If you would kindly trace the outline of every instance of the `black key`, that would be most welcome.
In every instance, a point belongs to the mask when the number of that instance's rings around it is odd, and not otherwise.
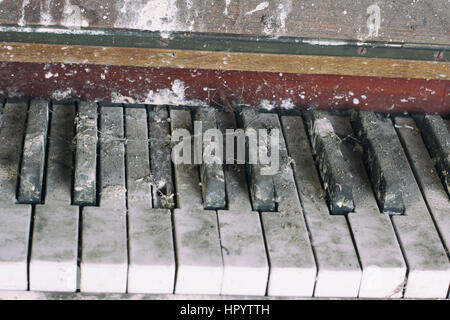
[[[126,208],[125,158],[125,146],[123,112],[122,104],[101,104],[100,108],[99,129],[100,133],[99,140],[100,149],[99,158],[100,163],[99,176],[99,204],[101,208],[122,209]]]
[[[76,119],[76,136],[75,141],[76,145],[75,158],[74,185],[73,200],[74,205],[92,206],[96,205],[97,165],[97,146],[98,142],[97,127],[98,108],[96,102],[80,102]]]
[[[174,209],[175,193],[173,180],[171,154],[171,142],[170,133],[169,114],[166,106],[148,106],[149,128],[150,151],[151,171],[151,179],[153,198],[153,208],[161,208]]]
[[[259,158],[255,159],[250,159],[249,150],[251,137],[248,135],[253,135],[256,140],[255,140],[259,145],[258,132],[261,129],[265,129],[259,118],[259,114],[254,108],[245,108],[239,113],[241,124],[245,131],[247,137],[246,141],[247,159],[247,174],[249,182],[253,208],[256,211],[274,211],[276,208],[273,176],[262,174],[265,169],[269,169],[270,165],[262,164]],[[258,146],[267,149],[270,153],[270,145],[268,139],[265,146]],[[253,151],[257,154],[258,148]]]
[[[49,102],[40,100],[31,101],[28,113],[28,121],[27,125],[23,151],[18,198],[19,203],[30,204],[40,203],[42,200],[45,160],[47,140],[49,113]]]
[[[64,205],[70,205],[71,201],[71,191],[73,151],[72,144],[74,129],[75,106],[71,104],[65,105],[60,104],[56,105],[54,104],[52,110],[52,118],[50,127],[49,143],[46,176],[46,205],[50,202],[57,203]]]
[[[319,169],[320,174],[326,191],[328,196],[328,202],[331,214],[344,214],[354,210],[354,206],[351,179],[351,173],[343,157],[341,149],[341,141],[334,131],[332,124],[327,117],[327,112],[323,111],[306,111],[305,115],[307,122],[312,147]]]
[[[424,140],[431,156],[435,161],[437,170],[446,191],[450,197],[450,134],[447,125],[440,115],[416,115],[414,118],[421,131]]]
[[[212,141],[204,135],[210,129],[217,129],[216,116],[216,111],[214,108],[206,107],[197,109],[195,117],[196,121],[200,122],[202,126],[202,131],[198,133],[203,135],[203,143],[201,147],[195,150],[200,158],[197,159],[202,159],[200,167],[200,175],[202,186],[202,195],[205,209],[225,209],[226,205],[225,184],[224,172],[222,165],[222,154],[218,155],[216,154],[212,155],[211,149],[214,145],[218,145],[222,146],[222,141]],[[211,154],[206,161],[204,157],[205,153]],[[214,137],[214,139],[219,139],[222,137]]]
[[[20,154],[22,150],[23,136],[25,130],[25,126],[27,110],[27,101],[21,102],[9,102],[4,106],[3,113],[3,121],[0,125],[0,207],[4,207],[8,205],[12,205],[16,200],[17,177],[19,176],[20,172],[19,170]]]
[[[400,214],[404,212],[404,204],[400,177],[395,164],[396,144],[393,143],[397,137],[390,120],[372,112],[364,111],[360,111],[352,113],[351,122],[354,131],[358,138],[361,142],[364,149],[363,158],[369,174],[371,182],[375,192],[380,209],[383,213]]]

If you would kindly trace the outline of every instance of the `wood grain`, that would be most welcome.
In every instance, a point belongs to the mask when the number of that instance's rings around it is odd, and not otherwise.
[[[450,63],[445,62],[406,60],[342,57],[247,53],[183,50],[175,50],[144,48],[126,48],[68,45],[55,45],[27,43],[1,43],[0,48],[0,61],[17,62],[60,63],[72,63],[106,65],[144,67],[164,67],[198,69],[293,73],[362,76],[400,78],[435,79],[450,80]]]
[[[230,1],[216,0],[207,1],[203,0],[178,1],[82,0],[66,1],[62,0],[5,0],[0,3],[0,23],[5,24],[36,25],[54,25],[76,27],[143,29],[157,31],[186,31],[252,35],[278,37],[287,36],[308,38],[413,43],[450,45],[449,25],[450,17],[450,3],[446,0],[421,1],[401,0],[362,0],[358,1],[346,0],[314,0],[296,1],[290,0],[272,1],[252,0],[234,0]],[[369,16],[367,12],[368,7],[375,4],[380,8],[380,27],[377,34],[370,33],[367,24]]]

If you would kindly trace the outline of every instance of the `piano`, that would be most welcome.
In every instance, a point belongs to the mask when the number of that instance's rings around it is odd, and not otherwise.
[[[430,7],[398,1],[390,13],[384,0],[375,6],[362,2],[347,9],[348,1],[305,1],[300,11],[291,1],[236,4],[228,1],[212,7],[198,1],[178,6],[169,1],[149,18],[150,7],[125,1],[100,1],[98,6],[88,1],[52,6],[45,1],[2,1],[0,7],[0,298],[60,299],[119,298],[169,299],[187,297],[210,299],[226,298],[283,299],[327,298],[450,299],[450,128],[448,28],[430,13],[449,4],[439,0]],[[316,26],[314,18],[333,27],[337,23],[323,13],[329,11],[344,20],[341,34]],[[400,24],[388,19],[403,5],[411,17],[399,17]],[[353,23],[362,19],[368,35],[361,35]]]

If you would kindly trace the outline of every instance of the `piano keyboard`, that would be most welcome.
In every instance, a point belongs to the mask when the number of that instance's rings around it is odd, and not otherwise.
[[[437,116],[393,117],[367,112],[358,113],[314,111],[273,113],[244,108],[236,114],[210,108],[189,109],[180,107],[100,104],[85,102],[74,104],[34,101],[6,101],[0,109],[0,290],[22,290],[54,292],[184,294],[313,297],[332,297],[447,298],[449,293],[450,273],[449,253],[450,231],[449,173],[450,167],[450,121]],[[274,175],[262,175],[260,164],[193,164],[171,163],[171,135],[182,128],[193,135],[193,120],[202,120],[203,132],[209,128],[228,129],[279,129],[281,133],[279,145],[280,171]]]

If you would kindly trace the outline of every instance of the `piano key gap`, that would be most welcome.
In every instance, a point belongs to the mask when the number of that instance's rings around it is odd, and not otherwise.
[[[124,149],[124,164],[125,168],[124,173],[125,195],[125,210],[126,214],[125,219],[126,231],[127,263],[127,275],[129,274],[130,255],[129,232],[129,219],[128,204],[129,206],[128,199],[128,176],[127,172],[128,168],[127,169],[128,164],[126,160],[127,158],[128,147],[127,142],[127,135],[126,116],[127,118],[125,105],[122,104],[122,111],[123,115],[122,119],[123,131],[123,137],[125,142]],[[126,292],[128,292],[128,275],[127,277]]]
[[[200,194],[201,202],[204,207],[205,204],[205,199],[203,199],[203,192],[202,192],[204,187],[202,183],[201,176],[201,165],[195,164],[193,160],[194,160],[194,155],[196,151],[195,149],[196,147],[194,142],[195,140],[194,122],[195,116],[196,108],[189,108],[190,115],[192,120],[191,123],[191,127],[190,129],[192,141],[191,142],[192,153],[191,157],[192,165],[196,167],[197,177],[198,175],[198,180],[200,184],[198,187],[200,190]],[[201,157],[203,157],[203,149],[202,152]]]
[[[268,269],[266,285],[264,296],[268,296],[269,284],[272,268],[269,252],[267,239],[266,238],[266,233],[264,228],[264,224],[263,224],[261,212],[258,212],[259,222],[261,228],[263,241],[264,245],[264,248],[267,259]]]
[[[77,124],[76,124],[79,113],[79,103],[78,101],[74,101],[75,116],[74,121],[72,139],[71,145],[72,155],[71,179],[70,191],[71,203],[70,201],[71,205],[75,205],[74,202],[75,174],[76,152],[76,142],[77,128]]]
[[[405,294],[407,286],[409,276],[410,268],[409,263],[407,257],[405,253],[405,249],[401,240],[399,236],[399,232],[394,221],[394,219],[395,215],[389,215],[389,218],[391,222],[394,232],[396,239],[398,243],[404,260],[406,265],[406,271],[405,278],[403,284],[402,293],[401,297],[403,298]],[[395,294],[396,292],[392,293]]]
[[[150,139],[151,138],[150,133],[151,135],[150,128],[150,119],[148,110],[149,106],[150,105],[145,105],[145,109],[147,128],[147,141],[148,157],[148,161],[149,165],[150,175],[152,175],[153,171],[151,157],[151,150],[152,152]],[[155,208],[157,203],[156,202],[154,198],[154,188],[153,184],[150,183],[150,193],[151,195],[150,200],[150,204],[151,208]]]
[[[53,113],[53,101],[51,100],[50,99],[48,108],[49,112],[48,119],[47,132],[46,139],[45,152],[45,156],[43,174],[42,188],[41,195],[41,200],[39,204],[45,204],[45,199],[47,191],[47,172],[48,164],[49,152],[51,136],[51,132]]]
[[[97,156],[96,169],[96,183],[95,187],[96,189],[96,193],[95,206],[98,207],[100,202],[100,197],[101,193],[100,186],[101,185],[100,180],[101,160],[101,156],[100,149],[101,143],[99,134],[101,131],[101,113],[102,105],[99,103],[97,103],[97,133],[96,131],[97,139],[96,152]]]
[[[29,206],[31,206],[30,226],[28,239],[27,258],[27,291],[31,290],[30,289],[30,264],[32,251],[33,241],[34,228],[35,220],[35,206],[34,204]]]
[[[78,248],[77,253],[78,251],[77,262],[77,292],[80,292],[81,269],[82,252],[83,236],[82,232],[83,222],[83,211],[84,207],[79,207],[78,210]]]
[[[174,161],[170,161],[171,171],[171,175],[173,190],[173,208],[179,208],[178,203],[178,199],[177,195],[178,193],[176,188],[175,177],[175,166],[173,162]],[[170,116],[170,109],[167,105],[168,121],[168,130],[170,138],[170,141],[172,138],[172,122]],[[174,226],[173,217],[173,210],[171,210],[172,212],[172,226]],[[172,151],[172,145],[170,142],[170,148]],[[167,190],[164,190],[164,191],[167,196]],[[174,244],[175,246],[175,241]],[[176,258],[175,261],[176,263]]]

